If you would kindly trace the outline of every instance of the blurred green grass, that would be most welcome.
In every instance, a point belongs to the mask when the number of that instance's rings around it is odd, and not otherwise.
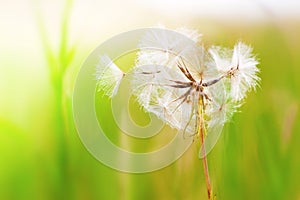
[[[57,63],[47,49],[50,67],[63,67],[61,74],[50,76],[53,91],[51,99],[46,100],[45,104],[48,117],[39,119],[49,121],[39,121],[38,116],[44,111],[38,110],[32,111],[36,117],[27,120],[30,125],[22,127],[1,115],[0,126],[0,199],[150,199],[206,199],[205,183],[201,161],[197,157],[197,146],[193,145],[181,158],[173,164],[161,170],[145,174],[128,174],[116,171],[101,164],[90,155],[79,140],[72,120],[71,95],[66,94],[65,82],[72,86],[76,69],[70,68],[71,72],[64,68],[72,63],[78,68],[80,64],[76,64],[71,55],[74,48],[67,45],[67,29],[62,32],[61,48]],[[299,100],[300,82],[298,76],[300,72],[300,39],[294,35],[300,35],[300,28],[297,22],[285,24],[236,25],[228,26],[217,24],[214,33],[204,29],[204,41],[231,47],[239,38],[252,45],[260,61],[261,77],[261,87],[255,94],[251,92],[240,112],[235,115],[231,123],[226,125],[219,141],[208,158],[214,191],[219,199],[300,199],[300,155],[300,135]],[[145,145],[145,140],[138,144],[134,144],[137,140],[131,141],[134,150],[139,151],[140,147]],[[115,125],[111,118],[106,118],[105,124],[108,129],[112,129]],[[99,106],[99,110],[106,110],[111,102],[107,100]],[[111,136],[112,140],[118,144],[120,137],[115,127],[115,136]],[[149,142],[148,147],[155,146],[156,142]],[[202,31],[200,24],[194,23]],[[32,104],[36,101],[33,95]],[[87,55],[88,51],[81,54]],[[170,135],[165,137],[166,141]]]

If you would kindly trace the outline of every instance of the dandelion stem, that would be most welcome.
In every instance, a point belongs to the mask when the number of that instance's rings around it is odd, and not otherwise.
[[[204,172],[206,181],[206,185],[208,194],[208,198],[209,200],[211,199],[212,191],[210,179],[209,173],[208,169],[207,156],[205,155],[202,160],[203,164]],[[204,138],[203,133],[199,135],[203,135],[201,137],[201,142],[203,145]],[[205,152],[205,147],[204,150]]]
[[[203,96],[201,95],[199,99],[199,106],[198,110],[199,114],[198,115],[198,119],[200,124],[199,126],[198,133],[200,137],[201,149],[203,152],[204,157],[202,159],[204,172],[206,183],[207,191],[208,195],[208,199],[211,200],[212,198],[212,189],[211,184],[208,167],[206,152],[204,143],[205,131],[203,114],[204,112],[204,107]]]

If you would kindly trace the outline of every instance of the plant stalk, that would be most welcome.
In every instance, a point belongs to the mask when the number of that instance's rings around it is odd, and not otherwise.
[[[209,173],[207,160],[207,156],[205,155],[202,160],[204,171],[205,178],[206,182],[207,191],[208,195],[208,199],[211,200],[212,195],[212,191],[210,178]],[[202,127],[200,131],[200,136],[201,142],[203,145],[204,141],[204,136]],[[204,154],[206,154],[204,145],[203,148]]]
[[[200,123],[199,130],[198,128],[198,132],[200,139],[200,148],[203,153],[204,157],[202,159],[203,166],[206,183],[206,185],[208,197],[209,200],[212,200],[212,190],[210,178],[209,174],[207,158],[206,153],[204,142],[205,135],[204,118],[203,119],[204,107],[203,96],[200,96],[199,101],[199,110],[198,119]]]

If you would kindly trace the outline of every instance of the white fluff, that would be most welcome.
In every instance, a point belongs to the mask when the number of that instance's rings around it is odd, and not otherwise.
[[[257,67],[258,62],[252,54],[252,48],[248,46],[241,42],[238,42],[234,47],[232,59],[231,64],[232,66],[237,67],[238,65],[238,69],[231,78],[231,96],[235,101],[239,101],[243,99],[246,95],[249,90],[253,89],[257,86],[258,82],[261,79],[256,74],[260,71]]]
[[[99,89],[100,90],[104,91],[105,94],[110,97],[114,96],[116,94],[121,81],[124,75],[124,73],[120,70],[118,66],[114,64],[108,55],[103,55],[102,57],[101,55],[99,62],[96,67],[96,76],[97,82]]]

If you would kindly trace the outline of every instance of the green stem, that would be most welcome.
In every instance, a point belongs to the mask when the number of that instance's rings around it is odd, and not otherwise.
[[[207,159],[206,152],[204,144],[205,133],[204,120],[203,116],[204,110],[203,96],[200,96],[199,101],[199,109],[197,117],[198,115],[198,120],[200,123],[198,131],[198,133],[200,137],[200,144],[201,142],[200,149],[202,145],[202,149],[204,157],[202,158],[204,173],[206,182],[206,186],[209,200],[212,200],[212,190],[210,178],[209,173],[208,164]]]
[[[204,154],[206,154],[204,145],[203,147],[204,155],[205,155],[202,160],[203,164],[204,172],[206,183],[207,191],[208,195],[208,199],[210,200],[212,197],[212,191],[210,178],[209,173],[207,160],[207,156]],[[201,142],[203,145],[204,141],[204,136],[203,131],[200,131]]]
[[[48,62],[48,67],[50,76],[51,84],[53,88],[54,94],[54,111],[53,109],[54,119],[53,136],[55,139],[55,143],[56,147],[54,153],[57,159],[58,166],[57,167],[59,184],[54,186],[56,195],[56,199],[67,199],[71,198],[70,193],[71,177],[69,173],[69,170],[66,134],[68,133],[69,129],[69,120],[69,116],[65,113],[68,112],[67,104],[67,100],[65,95],[63,86],[65,74],[65,70],[69,67],[72,60],[73,51],[69,49],[68,42],[69,28],[68,26],[70,19],[72,5],[73,1],[71,0],[66,0],[61,20],[60,47],[58,52],[55,52],[50,43],[49,40],[44,23],[42,14],[40,8],[37,3],[35,9],[36,17],[42,44],[44,48],[46,58]]]

